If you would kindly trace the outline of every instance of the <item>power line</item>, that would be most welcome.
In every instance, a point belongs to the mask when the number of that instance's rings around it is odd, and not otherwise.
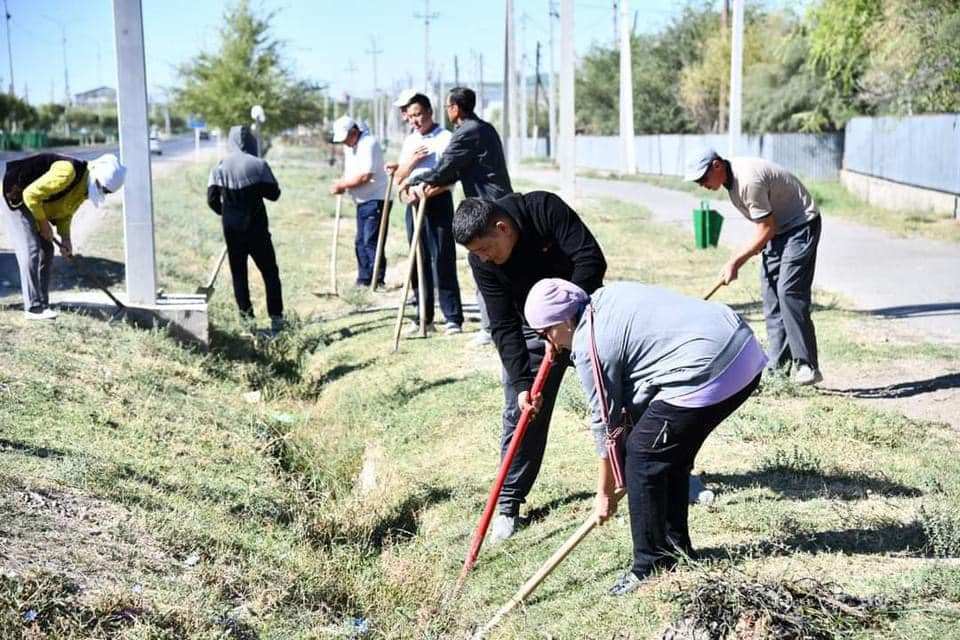
[[[15,89],[14,70],[12,54],[12,47],[10,35],[10,21],[12,16],[9,12],[7,4],[7,0],[4,0],[4,7],[7,42],[10,80],[9,87],[9,94],[11,97],[15,96]]]

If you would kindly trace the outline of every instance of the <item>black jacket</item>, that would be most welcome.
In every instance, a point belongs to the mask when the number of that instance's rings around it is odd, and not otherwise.
[[[496,129],[488,123],[473,116],[464,120],[456,129],[437,166],[432,170],[424,173],[409,181],[411,185],[423,182],[433,186],[445,186],[460,180],[466,197],[477,197],[489,200],[494,200],[513,192],[506,166],[502,144]]]
[[[252,227],[261,228],[266,226],[267,220],[263,198],[275,201],[281,196],[279,186],[268,164],[256,156],[257,142],[247,126],[236,126],[231,128],[228,138],[229,153],[211,172],[208,185],[207,196],[208,205],[213,211],[222,216],[224,228],[234,231],[246,231]]]
[[[534,378],[523,330],[523,309],[528,293],[534,284],[543,278],[563,278],[576,284],[590,294],[602,286],[607,264],[602,252],[594,237],[576,213],[557,195],[542,191],[535,191],[525,194],[511,194],[496,201],[497,207],[511,216],[519,231],[519,238],[507,262],[501,265],[482,261],[470,253],[469,263],[485,302],[490,320],[492,337],[508,376],[508,382],[517,393],[530,389]]]

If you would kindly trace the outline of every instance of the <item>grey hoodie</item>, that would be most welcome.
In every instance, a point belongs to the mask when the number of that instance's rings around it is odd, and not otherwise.
[[[725,370],[754,336],[748,325],[730,307],[682,295],[663,288],[630,282],[616,282],[595,291],[591,297],[596,323],[595,332],[598,354],[602,364],[609,414],[614,421],[624,408],[637,419],[653,399],[668,401],[692,392],[714,379]],[[592,428],[602,457],[605,428],[600,417],[600,405],[594,382],[590,354],[590,313],[585,309],[574,332],[571,355],[590,405]]]
[[[228,154],[211,172],[208,185],[207,200],[209,207],[223,218],[224,229],[244,231],[252,227],[267,226],[266,210],[263,203],[264,198],[275,201],[281,196],[279,186],[268,164],[256,156],[257,142],[247,126],[235,126],[230,129],[228,137]]]

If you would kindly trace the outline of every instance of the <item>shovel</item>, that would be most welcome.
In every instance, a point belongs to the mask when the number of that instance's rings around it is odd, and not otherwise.
[[[222,251],[216,266],[205,286],[198,287],[195,293],[199,295],[204,295],[207,302],[209,302],[215,290],[215,283],[218,277],[227,255],[227,249],[225,246]]]
[[[710,291],[703,298],[705,301],[710,299],[721,287],[725,285],[724,279],[719,279]]]
[[[115,295],[111,293],[107,287],[99,277],[82,267],[81,262],[76,259],[80,256],[71,254],[68,259],[75,267],[80,275],[89,280],[100,290],[107,295],[117,308],[117,310],[111,318],[111,320],[127,308]],[[63,251],[63,245],[61,241],[52,236],[51,240]]]

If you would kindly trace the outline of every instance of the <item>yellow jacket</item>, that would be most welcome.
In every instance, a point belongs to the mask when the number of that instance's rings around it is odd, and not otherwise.
[[[86,176],[82,179],[62,197],[52,202],[44,201],[69,187],[76,177],[74,166],[69,161],[55,161],[50,167],[48,171],[23,190],[23,201],[38,223],[45,219],[55,225],[60,235],[69,237],[72,218],[88,195],[88,181]]]

